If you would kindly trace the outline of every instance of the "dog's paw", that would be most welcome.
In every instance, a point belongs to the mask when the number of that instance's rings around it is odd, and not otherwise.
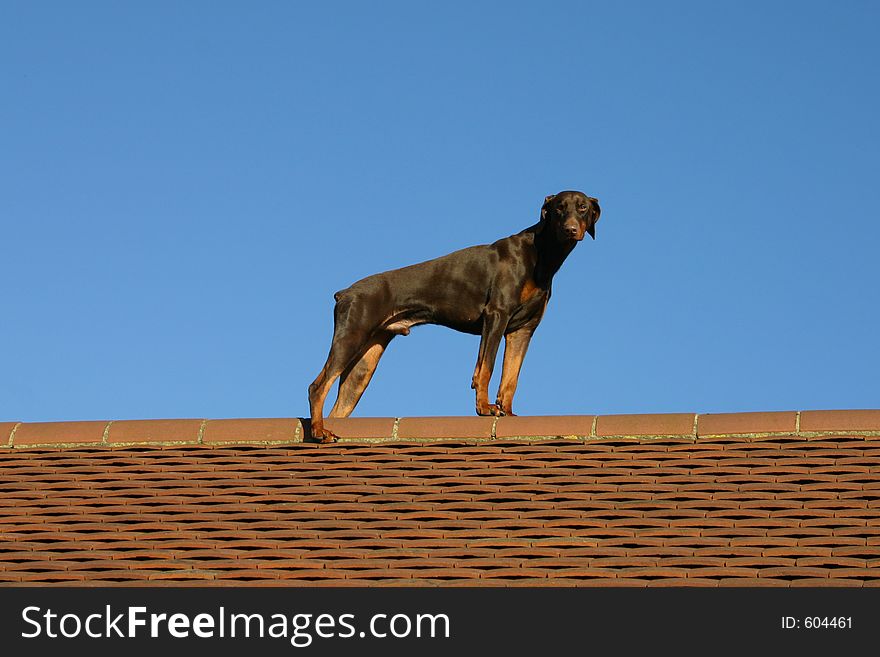
[[[323,429],[319,435],[312,434],[310,441],[321,444],[331,444],[336,442],[340,438],[335,434],[327,429]]]
[[[477,414],[481,416],[493,416],[500,417],[505,415],[505,412],[496,404],[488,404],[483,408],[477,407]]]
[[[495,404],[500,410],[499,416],[508,416],[515,417],[516,415],[512,410],[511,405],[505,405],[500,398],[496,400]]]

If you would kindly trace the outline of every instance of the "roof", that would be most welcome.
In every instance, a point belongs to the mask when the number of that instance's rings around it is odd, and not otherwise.
[[[487,418],[354,418],[330,421],[331,428],[346,439],[334,445],[303,444],[304,426],[300,419],[193,420],[39,423],[0,423],[0,568],[0,584],[107,585],[195,585],[666,586],[877,586],[880,582],[880,410],[761,413]]]

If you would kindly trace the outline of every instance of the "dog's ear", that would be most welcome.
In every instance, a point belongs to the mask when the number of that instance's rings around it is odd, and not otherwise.
[[[591,205],[590,217],[586,232],[595,240],[595,225],[598,221],[601,213],[601,209],[597,199],[593,197],[587,197]]]
[[[541,218],[542,220],[546,219],[546,214],[550,204],[556,196],[554,193],[550,195],[546,196],[541,210]]]
[[[543,204],[541,209],[540,218],[540,222],[538,226],[537,233],[540,233],[543,229],[546,222],[547,217],[547,213],[551,203],[556,196],[554,193],[550,195],[546,196]]]

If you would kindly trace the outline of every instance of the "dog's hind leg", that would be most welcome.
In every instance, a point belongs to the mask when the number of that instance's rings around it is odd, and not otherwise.
[[[330,350],[327,360],[321,371],[308,389],[311,419],[311,437],[321,442],[334,442],[337,436],[323,427],[323,410],[325,401],[333,384],[358,358],[365,351],[371,331],[362,328],[365,324],[362,308],[355,308],[351,298],[341,298],[337,303],[334,314],[334,332]]]
[[[359,401],[370,381],[381,357],[391,340],[397,334],[391,331],[383,330],[371,338],[360,358],[352,362],[340,376],[339,390],[337,399],[328,417],[348,417]]]

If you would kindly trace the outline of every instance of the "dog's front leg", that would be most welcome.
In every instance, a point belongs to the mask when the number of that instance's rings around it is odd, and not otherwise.
[[[496,403],[504,415],[515,415],[512,410],[512,400],[517,387],[520,370],[531,338],[536,326],[526,326],[506,335],[502,372]]]
[[[489,403],[488,390],[497,354],[509,317],[505,314],[496,310],[487,310],[485,313],[477,362],[472,381],[472,387],[476,392],[476,413],[481,416],[504,415],[497,405]]]

